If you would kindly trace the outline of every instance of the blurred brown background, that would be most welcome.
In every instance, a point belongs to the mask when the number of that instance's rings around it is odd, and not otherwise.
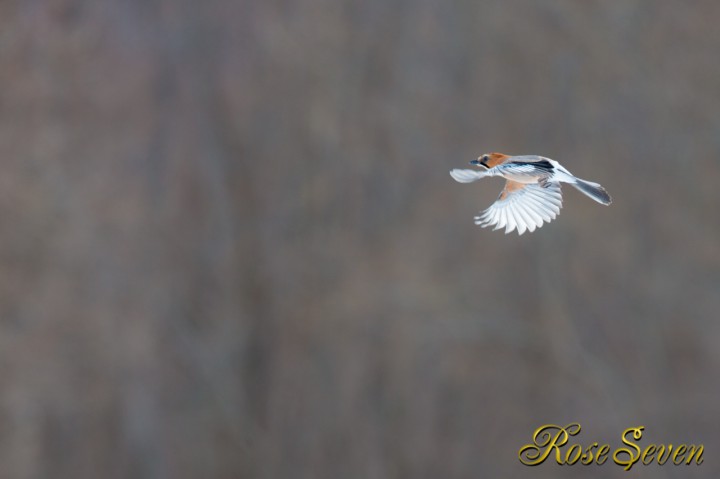
[[[633,425],[647,427],[642,443],[704,443],[705,463],[700,466],[635,466],[633,477],[718,477],[720,440],[720,189],[720,3],[712,1],[395,1],[62,0],[5,2],[0,6],[0,283],[0,478],[342,478],[630,477],[617,465],[523,467],[516,454],[540,424],[581,422],[580,442],[620,444],[620,432]],[[602,183],[616,200],[606,209],[566,187],[564,210],[556,222],[521,237],[476,228],[471,218],[496,198],[502,182],[491,179],[470,186],[455,183],[447,173],[486,151],[542,154],[560,161],[578,176]]]

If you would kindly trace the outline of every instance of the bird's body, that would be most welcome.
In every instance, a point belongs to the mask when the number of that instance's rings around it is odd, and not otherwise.
[[[506,181],[505,187],[495,203],[475,218],[475,223],[483,227],[492,226],[496,229],[505,228],[506,234],[516,229],[521,236],[526,230],[533,231],[556,217],[562,206],[562,195],[559,183],[570,184],[589,197],[602,204],[609,205],[612,201],[609,195],[601,185],[577,178],[555,160],[535,155],[512,156],[499,153],[488,153],[469,163],[485,168],[481,170],[455,169],[449,173],[457,182],[468,183],[489,176],[503,177]]]

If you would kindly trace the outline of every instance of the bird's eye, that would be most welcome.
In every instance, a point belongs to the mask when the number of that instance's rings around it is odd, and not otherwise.
[[[483,155],[482,160],[483,161],[485,162],[488,161],[489,158],[488,155]]]

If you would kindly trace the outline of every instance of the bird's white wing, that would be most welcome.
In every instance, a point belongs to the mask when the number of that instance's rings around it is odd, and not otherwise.
[[[559,182],[548,182],[543,185],[534,183],[530,184],[520,183],[508,180],[498,199],[487,209],[475,218],[475,223],[482,227],[495,226],[494,231],[504,227],[506,234],[516,229],[521,236],[527,229],[531,232],[556,218],[562,206],[562,196]]]
[[[530,179],[544,178],[546,179],[553,175],[554,166],[548,160],[543,159],[532,161],[523,161],[513,158],[512,161],[494,167],[493,170],[497,170],[496,176],[502,176],[507,179],[514,180],[525,183],[534,183]],[[518,157],[522,159],[527,157]]]
[[[450,174],[457,182],[464,183],[468,183],[476,181],[488,175],[487,174],[487,170],[458,169],[457,169],[450,170]]]

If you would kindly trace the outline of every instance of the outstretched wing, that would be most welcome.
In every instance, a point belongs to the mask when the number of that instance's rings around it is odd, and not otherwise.
[[[504,188],[497,200],[487,209],[475,218],[475,223],[482,227],[495,226],[494,230],[505,227],[505,234],[509,233],[516,229],[521,236],[527,229],[531,232],[556,218],[562,206],[562,196],[559,182],[549,182],[542,184],[534,183],[528,184],[507,180]]]
[[[457,169],[450,170],[450,174],[457,182],[464,183],[468,183],[476,181],[488,175],[487,174],[487,170],[458,169]]]

